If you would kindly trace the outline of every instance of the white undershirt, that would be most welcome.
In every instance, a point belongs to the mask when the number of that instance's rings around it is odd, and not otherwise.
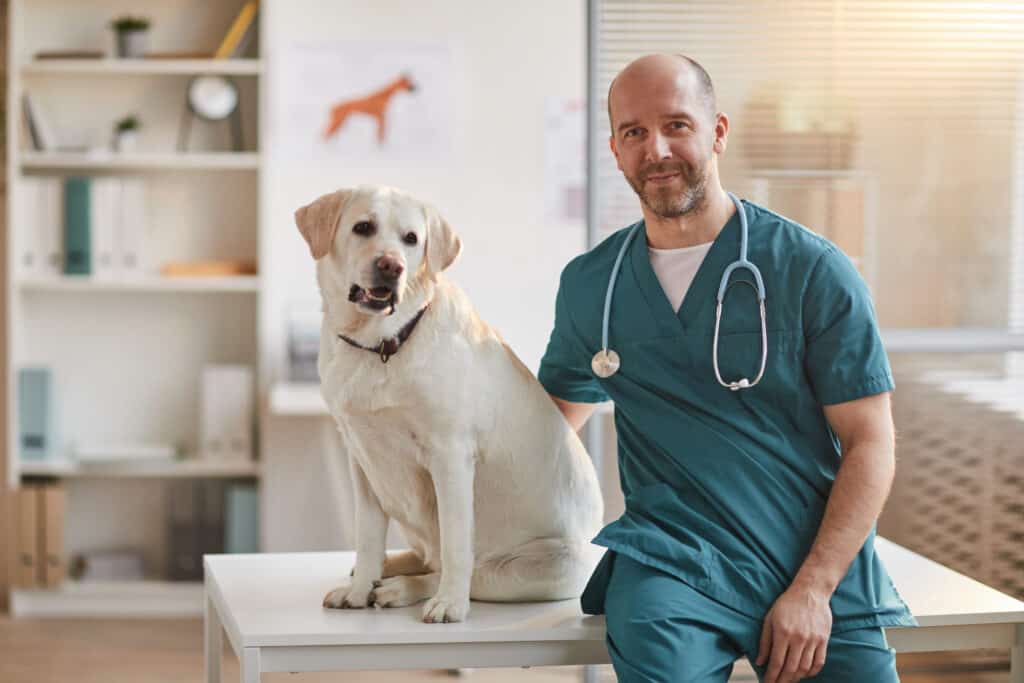
[[[648,247],[649,255],[652,267],[674,311],[678,311],[693,280],[698,269],[714,242],[708,242],[694,246],[671,249],[656,249]]]

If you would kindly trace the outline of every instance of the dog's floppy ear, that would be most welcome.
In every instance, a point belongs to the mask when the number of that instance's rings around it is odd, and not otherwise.
[[[323,257],[330,251],[342,212],[352,192],[347,188],[321,196],[312,203],[297,209],[294,215],[296,224],[308,244],[313,258],[317,260]]]
[[[425,248],[427,267],[430,273],[438,273],[448,268],[458,257],[462,248],[461,240],[454,232],[448,223],[433,206],[426,209],[427,219],[427,236]]]

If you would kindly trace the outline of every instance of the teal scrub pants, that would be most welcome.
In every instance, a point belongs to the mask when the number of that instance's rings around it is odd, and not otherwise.
[[[759,650],[762,622],[712,600],[675,577],[616,553],[604,605],[607,623],[607,645],[619,682],[626,683],[658,681],[668,683],[725,683],[731,674],[735,660],[746,655],[761,681],[767,669],[754,665]],[[829,641],[824,666],[817,676],[802,680],[832,683],[898,683],[894,650],[889,648],[882,627],[873,627],[833,634]]]

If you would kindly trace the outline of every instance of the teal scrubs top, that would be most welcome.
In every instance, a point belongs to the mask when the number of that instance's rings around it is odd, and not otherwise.
[[[894,383],[867,288],[849,259],[833,244],[796,223],[755,204],[744,202],[749,224],[748,258],[762,271],[766,293],[768,340],[767,366],[761,382],[752,388],[733,392],[717,383],[711,361],[717,290],[725,267],[738,258],[740,243],[739,215],[734,214],[712,244],[677,312],[673,310],[651,266],[643,224],[624,255],[612,305],[608,345],[621,356],[621,370],[606,380],[593,375],[590,358],[600,349],[604,298],[612,267],[631,225],[570,262],[562,273],[552,334],[538,376],[548,393],[571,402],[614,401],[620,478],[626,512],[600,532],[593,542],[609,549],[583,595],[583,611],[600,614],[614,552],[673,575],[711,598],[760,620],[792,581],[813,546],[840,463],[841,448],[822,407],[892,390]],[[834,632],[877,626],[917,625],[874,551],[874,528],[831,599]],[[761,363],[760,313],[753,289],[741,283],[729,288],[720,322],[719,365],[724,381],[755,377]],[[737,271],[731,279],[752,279],[748,271]]]

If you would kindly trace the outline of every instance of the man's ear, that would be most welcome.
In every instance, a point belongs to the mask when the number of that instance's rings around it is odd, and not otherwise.
[[[429,207],[426,209],[427,223],[427,236],[425,248],[426,261],[428,270],[431,274],[439,273],[451,266],[458,257],[462,248],[461,240],[454,232],[448,223],[435,208]]]
[[[340,218],[346,204],[352,193],[352,189],[343,189],[332,193],[321,196],[313,202],[296,210],[294,216],[297,227],[309,246],[312,257],[317,261],[329,252],[335,236]]]

